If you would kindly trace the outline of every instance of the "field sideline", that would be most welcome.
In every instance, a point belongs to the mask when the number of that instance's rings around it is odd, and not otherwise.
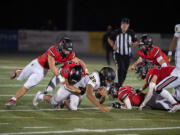
[[[50,134],[81,135],[87,134],[88,135],[94,135],[98,134],[103,135],[143,135],[147,134],[152,135],[180,135],[180,112],[174,113],[169,113],[165,111],[157,110],[151,110],[145,109],[142,111],[138,111],[136,107],[131,111],[126,110],[114,109],[107,113],[102,112],[96,108],[93,104],[89,102],[85,95],[79,109],[79,110],[75,112],[66,109],[59,110],[53,109],[49,104],[45,103],[40,103],[38,107],[35,108],[32,104],[32,100],[34,96],[38,90],[43,90],[46,86],[52,75],[50,71],[44,80],[37,86],[33,88],[21,99],[17,102],[17,106],[12,108],[6,108],[4,104],[21,86],[25,82],[19,82],[16,80],[9,80],[9,75],[12,71],[18,67],[22,67],[32,60],[29,58],[13,58],[1,57],[0,60],[0,135],[10,135],[31,134],[35,135],[42,134],[50,135]],[[140,88],[144,81],[136,78],[136,74],[133,72],[129,72],[126,80],[124,85],[130,85],[136,88]],[[106,64],[102,62],[93,62],[85,61],[87,65],[90,72],[96,71]],[[107,96],[106,100],[105,105],[110,107],[112,102],[116,102],[111,100]],[[114,65],[111,66],[115,69]]]

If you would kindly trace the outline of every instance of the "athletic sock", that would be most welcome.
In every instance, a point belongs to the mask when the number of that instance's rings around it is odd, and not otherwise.
[[[178,103],[176,101],[169,92],[165,89],[164,88],[160,94],[163,98],[167,99],[171,104],[172,105]]]
[[[16,97],[12,97],[11,99],[15,101],[17,100]]]

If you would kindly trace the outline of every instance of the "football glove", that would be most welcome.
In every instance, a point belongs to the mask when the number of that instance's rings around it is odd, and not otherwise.
[[[112,107],[115,108],[121,108],[121,104],[118,102],[114,102],[116,103],[112,103]]]

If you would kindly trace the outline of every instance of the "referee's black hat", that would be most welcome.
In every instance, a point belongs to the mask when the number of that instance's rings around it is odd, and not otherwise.
[[[128,18],[122,18],[121,23],[131,24],[130,23],[130,19]]]

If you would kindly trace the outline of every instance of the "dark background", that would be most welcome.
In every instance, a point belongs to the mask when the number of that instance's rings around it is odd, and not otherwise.
[[[143,32],[166,33],[174,33],[174,24],[180,23],[179,8],[178,3],[172,1],[151,1],[147,0],[142,1],[124,0],[125,1],[119,0],[74,0],[73,5],[72,11],[73,15],[73,21],[72,30],[93,31],[105,31],[107,25],[111,24],[115,28],[119,27],[121,18],[123,17],[127,17],[131,19],[131,27],[137,32]],[[53,0],[35,1],[23,0],[25,1],[11,0],[13,1],[8,0],[6,1],[0,1],[0,29],[43,29],[42,27],[47,24],[47,22],[50,18],[53,22],[53,25],[57,27],[57,30],[67,30],[67,6],[68,0],[60,0],[57,2]]]

